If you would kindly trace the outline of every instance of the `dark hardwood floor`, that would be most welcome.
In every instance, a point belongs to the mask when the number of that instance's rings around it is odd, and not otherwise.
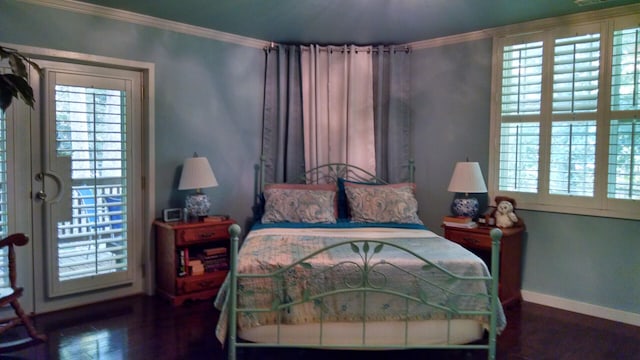
[[[218,315],[211,301],[187,302],[182,307],[173,307],[158,297],[136,296],[38,316],[34,320],[38,329],[48,335],[48,342],[18,352],[2,355],[0,359],[124,359],[225,359],[226,354],[214,336],[214,330]],[[640,328],[525,302],[506,310],[509,326],[498,339],[498,359],[640,359]],[[244,349],[239,352],[239,359],[325,359],[329,356],[332,360],[343,359],[481,359],[486,358],[486,351],[368,351],[364,352],[325,350],[268,350]],[[5,336],[19,335],[14,333]]]

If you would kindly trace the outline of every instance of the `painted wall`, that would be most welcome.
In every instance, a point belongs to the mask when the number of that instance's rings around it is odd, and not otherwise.
[[[253,168],[259,153],[261,127],[263,54],[261,50],[87,15],[75,14],[8,0],[0,0],[0,42],[4,42],[149,62],[156,64],[156,215],[162,208],[181,206],[185,194],[176,190],[182,161],[195,151],[209,159],[221,186],[204,191],[211,196],[213,212],[229,213],[240,221],[249,216],[253,185]],[[489,146],[489,114],[491,63],[491,40],[485,40],[413,51],[412,60],[412,96],[416,174],[421,217],[430,229],[442,234],[439,226],[442,215],[448,212],[453,195],[446,191],[455,162],[467,159],[479,162],[486,178]],[[523,265],[523,289],[640,314],[640,237],[640,221],[634,221],[520,211],[527,225]]]
[[[441,235],[440,222],[442,216],[447,213],[453,196],[446,191],[455,162],[464,160],[468,156],[470,160],[479,162],[486,180],[488,170],[492,40],[483,40],[414,51],[412,58],[412,97],[417,188],[421,217],[428,227]],[[529,211],[517,211],[526,224],[523,265],[523,289],[539,293],[634,313],[640,313],[640,221],[613,219]]]
[[[183,206],[185,191],[176,191],[183,160],[195,152],[208,158],[218,180],[219,187],[204,190],[210,197],[212,204],[211,213],[228,213],[240,221],[249,217],[252,200],[254,165],[258,160],[260,148],[264,55],[263,50],[124,22],[37,6],[22,2],[0,0],[0,42],[31,46],[155,63],[155,76],[156,216],[160,217],[162,208]]]

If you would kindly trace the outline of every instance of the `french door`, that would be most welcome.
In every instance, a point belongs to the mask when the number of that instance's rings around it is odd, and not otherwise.
[[[26,201],[31,206],[22,212],[29,212],[30,224],[20,224],[15,231],[28,232],[32,240],[27,252],[31,255],[30,269],[23,268],[19,274],[20,281],[32,274],[33,311],[44,312],[141,292],[143,287],[141,266],[142,230],[139,220],[143,195],[141,167],[141,74],[133,71],[93,66],[38,60],[39,66],[44,69],[44,77],[32,76],[32,85],[37,96],[35,109],[31,111],[18,101],[11,106],[28,115],[28,122],[13,118],[14,134],[7,132],[7,139],[11,143],[11,136],[26,132],[30,134],[30,143],[22,144],[16,141],[15,146],[28,153],[30,166],[15,166],[6,173],[14,172],[18,183],[30,184],[27,198],[9,186],[7,194],[18,202]]]

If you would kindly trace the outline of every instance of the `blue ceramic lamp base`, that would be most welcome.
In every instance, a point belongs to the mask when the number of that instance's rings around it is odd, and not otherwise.
[[[470,197],[464,198],[458,198],[454,199],[451,208],[452,213],[457,216],[461,216],[470,217],[475,219],[478,215],[479,211],[479,202],[476,198]]]
[[[186,197],[185,205],[190,218],[197,218],[198,220],[202,220],[208,216],[209,211],[210,207],[210,203],[207,195],[203,193],[194,193],[196,194],[191,194]]]

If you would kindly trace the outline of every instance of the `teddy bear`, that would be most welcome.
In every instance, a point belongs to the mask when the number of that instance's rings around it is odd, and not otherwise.
[[[513,205],[511,202],[504,200],[498,203],[495,213],[496,225],[499,227],[506,228],[511,227],[518,222],[518,218],[514,212]]]

